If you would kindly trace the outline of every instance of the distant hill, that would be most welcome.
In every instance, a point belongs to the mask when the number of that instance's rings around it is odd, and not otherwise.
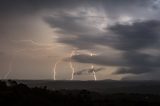
[[[43,86],[47,86],[48,89],[52,90],[67,89],[71,90],[75,89],[78,90],[85,89],[91,91],[102,93],[138,93],[145,94],[143,93],[156,94],[160,94],[160,82],[158,81],[118,81],[110,80],[92,81],[61,81],[43,80],[17,80],[18,83],[23,83],[29,86],[29,87],[33,87],[37,86],[39,87]]]
[[[36,83],[41,84],[45,82],[46,83],[47,82],[52,84],[55,86],[59,86],[65,82],[66,84],[66,81],[52,82],[54,81],[18,81],[18,83],[15,81],[10,80],[8,81],[0,81],[0,104],[3,106],[160,106],[160,95],[158,94],[149,94],[129,93],[121,93],[107,94],[94,92],[87,90],[81,89],[77,90],[77,89],[68,90],[64,89],[54,90],[48,90],[46,86],[36,87],[31,88],[24,84],[23,84],[19,82]],[[96,84],[100,83],[104,84],[104,82],[102,81],[95,82],[91,81],[83,82],[78,81],[77,83],[81,85],[82,87],[82,84],[88,84],[88,87],[92,85],[92,84]],[[74,84],[75,82],[68,81],[66,85],[70,84]],[[58,85],[55,84],[59,83],[58,84]]]

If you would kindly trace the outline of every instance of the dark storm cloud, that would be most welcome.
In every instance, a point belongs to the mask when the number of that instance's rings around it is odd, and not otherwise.
[[[69,16],[69,14],[64,14],[61,16],[56,16],[50,17],[46,17],[45,20],[52,28],[57,28],[58,32],[65,34],[77,34],[88,31],[89,28],[83,25],[82,23],[76,21],[84,21],[84,17]]]
[[[154,56],[143,53],[140,53],[139,50],[146,48],[152,48],[156,45],[154,44],[159,44],[159,39],[160,31],[159,33],[160,25],[160,21],[156,21],[153,20],[149,21],[139,21],[134,23],[130,25],[123,25],[117,24],[113,26],[112,25],[109,29],[112,35],[113,39],[108,40],[107,35],[102,36],[93,41],[92,43],[96,45],[104,45],[109,46],[116,49],[123,51],[122,56],[122,58],[116,60],[112,59],[109,58],[111,57],[101,56],[96,56],[92,57],[85,55],[78,55],[73,58],[79,62],[86,63],[93,63],[103,65],[111,66],[130,67],[127,69],[121,68],[115,73],[132,73],[136,74],[143,73],[150,71],[155,71],[154,67],[156,67],[156,68],[160,66],[160,62],[159,60],[160,56]],[[93,39],[92,37],[90,40]],[[83,41],[84,42],[85,38]]]
[[[110,56],[102,55],[97,55],[92,57],[87,55],[76,55],[72,57],[74,58],[73,59],[79,62],[84,63],[92,63],[101,65],[112,66],[124,66],[126,63],[125,59],[121,58],[123,59],[119,58],[115,58],[117,59],[113,58],[109,57]]]
[[[98,0],[100,1],[94,0],[83,0],[79,2],[78,0],[44,0],[13,0],[1,0],[0,3],[0,15],[4,22],[10,23],[11,22],[6,19],[12,20],[12,17],[20,18],[18,17],[28,15],[33,15],[37,13],[39,13],[44,10],[48,11],[48,10],[53,12],[53,17],[49,17],[45,18],[45,21],[53,28],[58,28],[60,32],[64,34],[73,35],[73,33],[76,37],[71,39],[70,37],[61,37],[57,40],[61,43],[63,43],[76,46],[79,48],[88,48],[92,46],[90,45],[94,45],[96,44],[94,40],[100,40],[96,42],[101,42],[102,39],[103,43],[107,41],[104,40],[105,37],[101,39],[102,38],[90,38],[91,35],[82,34],[82,32],[86,32],[89,30],[93,30],[95,29],[91,29],[87,26],[83,24],[86,23],[82,20],[87,17],[80,16],[86,14],[83,12],[81,12],[78,17],[66,15],[66,13],[75,10],[80,7],[86,9],[87,12],[87,8],[91,7],[96,9],[103,8],[106,13],[106,14],[110,14],[108,16],[124,12],[124,14],[129,13],[130,13],[129,10],[134,10],[133,11],[137,8],[140,8],[148,6],[150,2],[148,1],[143,1],[136,0],[132,1],[126,0],[115,1],[111,0]],[[4,35],[10,37],[5,37],[5,39],[12,38],[14,38],[10,35],[5,35],[5,31],[9,29],[6,27],[2,24],[1,26],[0,24],[0,28],[4,30],[1,31],[0,29],[1,37]],[[115,11],[111,13],[108,12],[114,9]],[[58,13],[59,17],[54,16],[54,15]],[[127,8],[129,9],[123,9],[123,7]],[[21,36],[17,36],[19,37],[23,37],[23,35]],[[121,11],[124,10],[128,10],[128,11],[127,11]],[[75,42],[75,40],[77,41],[79,42]],[[86,45],[90,46],[86,47]],[[81,22],[76,22],[79,21]]]
[[[108,30],[111,32],[104,33],[100,36],[96,36],[96,37],[88,35],[84,36],[78,36],[78,38],[68,40],[61,40],[61,42],[64,41],[64,43],[68,43],[72,45],[78,45],[75,43],[79,43],[84,42],[86,43],[89,42],[89,46],[90,44],[95,45],[100,45],[109,46],[116,49],[128,51],[131,50],[136,50],[149,47],[152,47],[154,44],[159,42],[159,38],[160,32],[159,33],[160,27],[160,21],[155,20],[152,20],[148,21],[139,21],[135,22],[132,24],[127,25],[121,24],[117,24],[109,27]]]
[[[160,22],[152,20],[153,21],[148,21],[135,23],[131,26],[125,25],[118,25],[115,27],[111,27],[111,30],[115,32],[114,33],[118,35],[118,38],[121,43],[118,44],[120,45],[114,45],[113,47],[117,49],[124,50],[126,51],[123,54],[123,58],[127,60],[126,64],[128,64],[129,68],[121,68],[117,70],[116,74],[122,74],[131,73],[136,74],[145,73],[153,71],[156,71],[159,66],[160,66],[159,61],[160,63],[159,58],[160,58],[158,55],[157,57],[149,55],[143,53],[139,53],[138,50],[145,48],[154,48],[155,44],[159,44],[159,40],[160,34],[159,30],[160,28]]]
[[[125,74],[130,73],[137,74],[146,73],[154,71],[158,71],[160,67],[160,56],[153,56],[149,55],[136,52],[129,52],[124,54],[124,58],[128,59],[127,60],[128,65],[129,63],[129,67],[127,68],[123,68],[123,67],[118,69],[114,74]]]
[[[144,1],[144,0],[143,1],[139,0],[129,1],[131,0],[118,0],[120,1],[112,0],[103,0],[101,1],[101,5],[102,5],[106,12],[109,17],[109,18],[113,19],[117,19],[118,17],[122,15],[126,15],[135,17],[139,17],[140,18],[139,16],[147,16],[147,18],[151,16],[148,16],[148,11],[147,13],[148,8],[153,8],[150,6],[154,3],[153,2],[152,0],[148,0]]]
[[[128,9],[128,7],[133,6],[132,8],[136,6],[142,6],[140,7],[145,6],[152,2],[150,1],[142,1],[136,0],[132,1],[128,0],[118,0],[120,1],[112,0],[83,0],[79,1],[79,0],[49,0],[19,0],[2,0],[0,1],[1,7],[0,6],[2,12],[3,10],[4,12],[9,11],[12,9],[17,9],[15,10],[21,9],[26,9],[34,11],[47,8],[52,8],[50,9],[55,8],[55,9],[57,8],[61,9],[69,7],[68,8],[78,7],[76,6],[80,5],[78,6],[87,4],[90,5],[91,5],[95,7],[99,4],[103,4],[104,7],[113,8],[112,6],[115,5],[115,6],[120,8],[124,7],[125,9],[124,4]],[[22,10],[18,10],[20,11]]]
[[[24,31],[30,28],[30,26],[34,26],[31,21],[35,19],[32,19],[36,17],[43,18],[40,16],[39,15],[43,13],[52,12],[59,13],[63,11],[70,11],[70,9],[77,8],[84,4],[83,1],[80,3],[79,4],[78,0],[41,0],[0,0],[0,22],[1,20],[0,29],[0,40],[4,39],[3,40],[4,42],[8,42],[11,39],[26,39],[29,35],[32,40],[33,34],[30,34],[35,32],[26,32]],[[29,33],[28,35],[25,35],[25,33]],[[21,31],[22,33],[22,34],[20,33]],[[28,20],[29,22],[26,21]]]
[[[136,67],[152,67],[159,66],[159,62],[158,64],[155,63],[159,61],[155,61],[157,60],[157,57],[156,57],[149,55],[137,52],[131,51],[127,51],[129,52],[125,52],[123,55],[125,59],[126,58],[127,59],[127,63],[131,66]]]
[[[82,5],[77,2],[79,0],[66,0],[68,1],[64,0],[1,0],[0,3],[0,13],[4,14],[7,13],[11,13],[9,14],[14,13],[25,14],[29,14],[39,11],[47,9],[55,9],[64,10],[62,9],[67,8],[69,9],[70,7],[74,8],[78,6],[78,5]]]
[[[159,40],[160,31],[159,33],[160,27],[160,21],[152,20],[150,21],[135,22],[131,25],[124,25],[118,24],[113,26],[109,28],[115,35],[112,35],[116,37],[114,38],[117,39],[117,42],[111,44],[111,46],[117,49],[124,50],[132,50],[144,48],[150,46],[151,46]]]
[[[95,68],[93,69],[85,69],[75,72],[74,75],[79,75],[92,74],[93,72],[93,71],[97,73],[97,72],[102,71],[106,68]]]
[[[149,72],[156,71],[155,68],[145,67],[133,67],[129,68],[120,68],[117,70],[115,70],[117,71],[112,74],[126,74],[130,73],[137,74],[148,73]]]
[[[83,35],[79,35],[74,38],[72,38],[68,37],[70,38],[61,37],[56,40],[60,43],[62,43],[67,44],[77,48],[80,49],[91,49],[95,48],[95,47],[97,43],[98,39],[97,38],[97,41],[96,38],[97,37],[93,37],[89,35],[90,36],[86,35],[87,36]],[[96,41],[94,43],[94,41],[95,39]]]
[[[73,57],[76,61],[84,63],[92,63],[101,65],[110,66],[116,66],[121,67],[114,73],[112,74],[125,74],[129,73],[136,74],[149,73],[147,72],[157,71],[160,67],[160,56],[156,56],[148,55],[146,54],[133,51],[129,51],[124,53],[123,52],[122,58],[112,58],[108,56],[103,55],[99,55],[92,57],[91,57],[87,55],[77,55]]]
[[[73,74],[75,75],[80,75],[87,74],[86,71],[86,69],[85,69],[78,71]]]
[[[58,43],[62,43],[80,49],[89,49],[96,48],[100,45],[101,46],[110,47],[117,50],[122,52],[122,58],[113,58],[107,55],[88,56],[86,55],[77,55],[73,57],[76,61],[84,63],[92,63],[101,65],[112,66],[117,66],[121,68],[114,74],[134,73],[135,74],[143,73],[157,70],[154,68],[159,68],[160,64],[160,56],[155,57],[155,56],[145,54],[138,51],[149,48],[154,48],[159,49],[158,45],[160,44],[159,42],[160,28],[159,13],[157,13],[159,6],[158,4],[154,4],[153,0],[117,0],[56,0],[0,0],[0,20],[2,21],[0,25],[0,42],[2,38],[5,46],[8,42],[8,38],[12,39],[17,38],[25,39],[25,35],[16,33],[21,30],[21,27],[17,27],[17,23],[22,24],[26,24],[25,19],[22,21],[20,21],[22,16],[26,18],[26,15],[30,16],[44,12],[49,12],[50,16],[46,16],[41,20],[46,22],[51,28],[56,29],[56,31],[60,36],[56,39]],[[89,9],[97,10],[96,12],[98,15],[94,17],[97,21],[102,16],[98,17],[103,10],[102,18],[105,14],[109,24],[107,26],[106,31],[100,31],[96,29],[94,23],[87,23],[88,19],[93,19],[87,13]],[[119,21],[120,16],[128,16],[132,18],[131,24],[117,23],[117,19]],[[13,28],[8,26],[14,26],[15,30],[15,33],[12,33]],[[74,15],[69,12],[79,13],[78,15]],[[77,11],[83,9],[86,11]],[[154,11],[150,11],[150,9],[154,9]],[[141,21],[135,21],[139,19]],[[24,46],[29,46],[25,44]],[[144,19],[143,21],[140,19]]]
[[[154,56],[141,53],[132,51],[133,52],[129,52],[123,53],[121,58],[116,58],[110,57],[106,55],[99,55],[91,57],[92,56],[84,55],[77,55],[73,56],[73,59],[77,60],[78,62],[87,63],[93,63],[101,65],[112,66],[117,66],[134,67],[159,67],[160,63],[159,62],[160,56]]]
[[[53,18],[49,18],[47,21],[52,27],[59,28],[61,32],[66,32],[66,34],[70,33],[71,34],[76,34],[75,37],[71,38],[72,37],[61,37],[57,40],[61,43],[63,43],[71,45],[81,49],[82,48],[86,48],[93,47],[97,45],[109,46],[116,49],[123,50],[134,50],[141,49],[147,47],[149,47],[158,42],[159,38],[160,21],[153,20],[149,21],[141,21],[133,22],[133,24],[127,25],[121,24],[117,24],[109,27],[107,30],[111,31],[110,32],[104,33],[98,33],[100,36],[89,35],[79,34],[83,32],[88,32],[85,30],[89,30],[84,26],[80,24],[76,23],[75,23],[78,18],[76,17],[65,17],[61,19],[59,19],[57,20]]]
[[[98,68],[96,69],[95,67],[94,69],[90,69],[89,68],[88,73],[99,72],[104,70],[104,68]]]

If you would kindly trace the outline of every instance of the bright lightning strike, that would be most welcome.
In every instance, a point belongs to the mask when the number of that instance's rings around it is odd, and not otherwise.
[[[75,71],[72,61],[73,54],[74,56],[75,54],[75,50],[73,50],[70,55],[69,57],[70,57],[69,65],[72,71],[71,79],[69,80],[73,80],[74,79],[74,75]],[[59,59],[54,65],[53,70],[53,79],[56,80],[56,73],[57,65],[61,62],[63,58]]]
[[[57,61],[56,62],[54,65],[53,70],[53,80],[56,80],[56,70],[59,63],[65,58],[66,58],[66,56],[61,58]]]
[[[94,66],[95,65],[91,64],[91,69],[93,73],[94,80],[96,81],[97,79],[96,74],[94,70]],[[97,54],[90,53],[90,55],[91,57]]]
[[[97,79],[96,74],[94,70],[94,65],[91,65],[91,69],[93,73],[94,80],[96,81]]]
[[[71,70],[72,70],[72,73],[71,80],[75,79],[74,78],[74,76],[75,70],[72,63],[72,57],[75,53],[75,51],[72,51],[70,57],[70,62],[69,62]]]
[[[57,66],[62,60],[63,59],[59,59],[55,64],[53,70],[53,79],[56,80],[56,70]]]

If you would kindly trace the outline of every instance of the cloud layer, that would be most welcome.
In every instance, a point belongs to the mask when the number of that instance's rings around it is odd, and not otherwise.
[[[4,54],[10,56],[16,50],[23,49],[32,50],[32,54],[37,54],[32,57],[42,58],[40,56],[43,54],[53,57],[60,54],[64,55],[68,54],[64,51],[75,49],[78,51],[85,51],[86,53],[73,56],[73,60],[80,63],[93,64],[112,67],[117,67],[113,75],[134,74],[138,75],[145,74],[155,75],[151,74],[158,71],[160,67],[160,47],[159,49],[160,41],[160,0],[142,0],[144,1],[136,0],[80,0],[82,1],[76,0],[1,0],[0,3],[0,47],[2,52],[0,52],[0,57],[4,57]],[[93,56],[85,55],[90,53],[95,51],[96,55]],[[25,56],[28,53],[21,53],[22,57],[26,59]],[[76,73],[81,74],[87,70],[83,70]],[[40,52],[33,53],[33,50],[40,50]],[[42,64],[37,63],[37,67],[41,66]],[[60,48],[58,45],[63,45],[64,47]],[[52,52],[51,50],[53,46],[54,50]],[[90,73],[91,69],[86,71]],[[55,63],[57,59],[55,59],[53,63]],[[68,71],[62,76],[66,75]],[[101,68],[96,70],[102,70]],[[20,53],[16,55],[20,55]],[[8,59],[5,61],[9,61]]]
[[[99,46],[108,47],[116,50],[121,52],[121,58],[113,59],[104,55],[100,55],[92,57],[85,55],[76,55],[74,58],[76,61],[84,63],[92,63],[102,65],[110,66],[114,66],[121,67],[114,73],[118,74],[122,74],[131,73],[135,74],[144,73],[151,71],[155,71],[159,66],[159,59],[158,61],[159,56],[156,57],[152,55],[141,52],[145,49],[160,49],[155,45],[159,45],[160,26],[160,22],[157,18],[156,14],[155,17],[151,16],[153,13],[144,14],[149,17],[142,17],[137,11],[137,7],[141,13],[141,10],[145,12],[144,8],[149,11],[153,10],[155,5],[154,2],[150,2],[154,5],[149,5],[149,2],[145,2],[145,5],[138,1],[134,1],[134,5],[130,7],[124,7],[130,10],[121,11],[123,5],[127,3],[127,4],[131,5],[129,1],[122,2],[121,0],[122,5],[118,5],[119,6],[115,8],[109,7],[103,7],[105,12],[101,14],[103,19],[98,19],[101,17],[94,14],[98,14],[94,10],[89,14],[91,8],[87,8],[89,12],[83,12],[79,15],[74,14],[70,14],[66,12],[63,15],[53,16],[45,18],[45,21],[61,35],[58,37],[57,42],[66,44],[79,49],[98,49]],[[103,31],[98,28],[94,22],[94,18],[99,21],[96,23],[103,25],[103,23],[107,23],[102,27]],[[102,1],[105,4],[112,4],[117,5],[116,3],[109,1],[106,2]],[[113,14],[107,11],[110,8],[117,12]],[[92,23],[87,23],[89,19]],[[128,13],[132,10],[132,14]],[[123,14],[127,14],[124,17]],[[111,17],[116,17],[112,19]],[[106,21],[109,21],[108,24]]]

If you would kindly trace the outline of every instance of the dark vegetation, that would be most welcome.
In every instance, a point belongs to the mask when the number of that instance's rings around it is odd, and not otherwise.
[[[16,83],[18,82],[10,80],[8,81],[0,81],[0,106],[26,106],[160,106],[160,95],[152,94],[129,94],[125,93],[109,94],[100,94],[95,92],[91,92],[86,90],[64,90],[66,89],[58,90],[48,90],[47,87],[38,87],[30,88],[26,85],[21,83]]]

